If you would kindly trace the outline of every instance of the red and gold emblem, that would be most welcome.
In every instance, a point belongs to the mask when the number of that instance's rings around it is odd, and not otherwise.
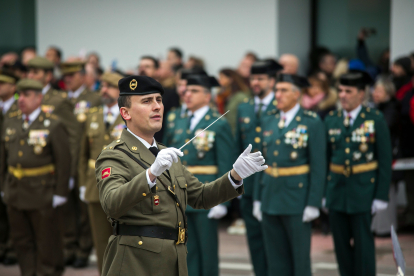
[[[159,196],[158,195],[154,195],[154,205],[157,206],[159,205]]]
[[[109,166],[107,169],[106,167],[103,171],[102,169],[102,180],[110,176],[111,174],[111,169]]]

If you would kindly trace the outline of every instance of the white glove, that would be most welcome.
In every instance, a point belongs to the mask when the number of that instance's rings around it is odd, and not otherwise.
[[[253,215],[258,221],[262,221],[261,203],[260,201],[259,201],[254,201],[253,204]]]
[[[371,211],[372,209],[372,214],[373,214],[379,211],[387,209],[388,205],[388,202],[382,200],[376,199],[375,198],[372,204]]]
[[[64,204],[67,202],[67,198],[65,197],[64,197],[57,195],[53,195],[53,201],[52,205],[54,209],[55,208]]]
[[[320,213],[319,209],[315,207],[311,206],[306,206],[303,215],[303,222],[309,222],[319,217]]]
[[[69,186],[68,184],[69,190],[70,191],[74,188],[75,184],[74,177],[70,177],[69,182]]]
[[[330,213],[329,212],[328,208],[326,208],[326,198],[322,198],[322,211],[326,214]]]
[[[85,186],[80,186],[79,189],[79,197],[81,200],[82,201],[86,203],[88,202],[85,200],[85,196],[86,188]]]
[[[169,148],[159,151],[154,163],[151,165],[150,170],[152,174],[158,177],[159,176],[166,170],[167,170],[172,166],[173,162],[177,163],[178,161],[178,156],[183,156],[184,154],[179,150],[175,148]]]
[[[211,219],[219,219],[223,217],[227,214],[228,211],[226,206],[219,204],[221,205],[214,206],[216,207],[211,208],[208,214],[208,218]]]
[[[243,179],[244,179],[253,174],[264,170],[268,168],[267,164],[263,166],[265,162],[265,160],[261,153],[262,152],[251,153],[252,146],[250,143],[249,145],[242,154],[241,154],[233,165],[233,167],[237,174]]]

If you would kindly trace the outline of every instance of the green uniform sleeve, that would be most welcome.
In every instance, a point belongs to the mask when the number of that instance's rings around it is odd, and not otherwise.
[[[70,169],[71,161],[70,148],[67,131],[63,124],[59,123],[53,130],[50,135],[53,151],[53,156],[55,165],[56,177],[56,187],[55,194],[66,197],[69,192],[69,180],[71,173]]]
[[[86,131],[84,131],[80,143],[80,151],[78,167],[78,180],[79,186],[85,186],[87,177],[86,179],[88,169],[89,153],[89,143]]]
[[[381,114],[380,117],[376,122],[376,150],[378,163],[377,178],[375,194],[374,198],[386,201],[388,201],[389,186],[391,182],[392,170],[392,156],[391,141],[388,127],[384,118]]]

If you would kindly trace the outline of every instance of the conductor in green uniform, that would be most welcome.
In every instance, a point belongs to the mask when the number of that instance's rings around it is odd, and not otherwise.
[[[236,157],[233,145],[234,143],[230,126],[224,117],[223,117],[191,142],[184,150],[184,155],[181,160],[188,170],[203,183],[211,182],[231,169],[233,161]],[[188,229],[191,234],[189,238],[187,259],[189,275],[219,275],[218,262],[218,220],[227,214],[227,207],[221,204],[209,210],[197,210],[191,207],[186,208],[188,220]],[[183,98],[189,113],[183,118],[174,116],[171,112],[168,119],[169,133],[174,134],[167,137],[171,141],[165,141],[167,146],[179,148],[217,119],[220,115],[209,107],[211,99],[211,87],[219,85],[215,78],[204,75],[189,75],[187,79],[187,87]]]
[[[114,233],[109,239],[104,256],[102,275],[160,275],[187,276],[187,235],[188,227],[185,211],[188,204],[195,209],[208,209],[243,194],[242,179],[265,169],[263,156],[259,153],[251,153],[251,145],[238,157],[231,170],[210,183],[203,184],[182,164],[180,158],[185,154],[176,148],[167,148],[154,140],[153,136],[162,126],[163,106],[162,102],[163,88],[158,82],[151,78],[143,76],[130,76],[119,80],[120,97],[118,99],[121,117],[126,121],[127,128],[122,131],[121,137],[105,147],[96,161],[96,175],[101,205],[113,225]]]
[[[329,210],[330,223],[335,245],[335,250],[341,276],[375,276],[375,248],[373,236],[370,230],[372,214],[379,210],[387,208],[389,186],[391,181],[391,164],[392,160],[391,143],[388,127],[382,114],[377,110],[362,106],[365,96],[365,90],[372,80],[366,72],[354,71],[340,77],[340,83],[338,92],[342,110],[330,113],[325,119],[326,135],[328,142],[328,150],[329,172],[327,177],[326,196],[326,206]]]
[[[242,152],[249,144],[253,144],[253,151],[257,151],[262,150],[261,124],[260,119],[268,114],[274,114],[276,111],[276,102],[273,91],[275,83],[276,72],[284,68],[275,62],[267,61],[258,61],[253,64],[251,68],[250,85],[252,91],[254,95],[253,99],[245,99],[245,102],[239,105],[237,112],[237,124],[235,137],[237,144],[237,151]],[[243,218],[245,222],[247,233],[247,238],[254,271],[257,276],[263,275],[267,275],[267,263],[265,254],[261,223],[253,216],[253,189],[255,182],[254,176],[244,179],[245,194],[241,197],[240,205]]]
[[[316,113],[302,109],[298,102],[301,95],[301,89],[308,87],[310,83],[304,78],[296,75],[280,74],[276,80],[275,96],[278,110],[275,115],[266,117],[262,119],[263,153],[269,168],[264,171],[258,185],[255,186],[254,199],[259,200],[261,205],[264,242],[268,266],[268,275],[293,276],[311,276],[310,252],[311,232],[311,221],[319,216],[319,210],[321,206],[326,174],[326,145],[324,133],[324,125]],[[261,214],[256,214],[259,220]]]

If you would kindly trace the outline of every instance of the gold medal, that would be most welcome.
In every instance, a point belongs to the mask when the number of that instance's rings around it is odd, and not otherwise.
[[[292,160],[296,160],[298,156],[298,153],[296,151],[292,151],[290,155],[290,156]]]
[[[366,152],[368,149],[368,145],[366,143],[362,143],[361,145],[360,143],[359,149],[362,153]]]
[[[43,149],[41,145],[35,145],[34,148],[34,153],[39,155],[40,154],[42,153]]]
[[[279,121],[278,126],[280,129],[284,128],[284,126],[285,124],[283,119]]]
[[[78,122],[84,122],[86,120],[86,116],[85,113],[81,113],[77,115],[77,118]]]
[[[250,122],[250,118],[246,117],[244,120],[244,123],[248,124]]]

